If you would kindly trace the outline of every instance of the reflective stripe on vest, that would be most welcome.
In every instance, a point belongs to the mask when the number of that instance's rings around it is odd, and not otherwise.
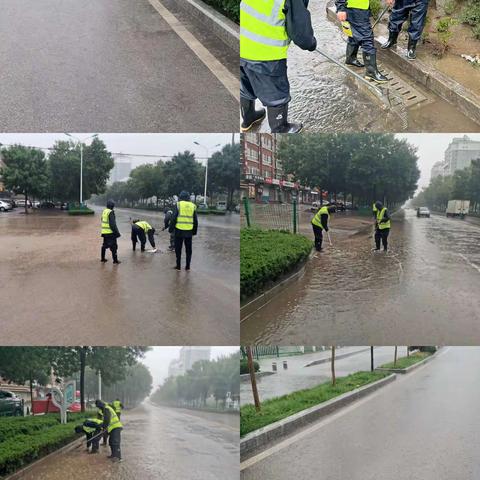
[[[110,227],[109,220],[109,216],[112,211],[112,210],[107,208],[103,211],[101,219],[102,220],[101,229],[101,234],[112,234],[113,232]]]
[[[144,221],[138,221],[140,222],[136,222],[136,225],[143,229],[145,232],[146,233],[153,228],[151,226],[148,222]]]
[[[83,425],[83,430],[87,433],[92,433],[99,429],[103,423],[103,421],[99,419],[96,419],[90,418],[86,420],[87,422],[94,423],[98,425],[98,427],[94,428]]]
[[[107,428],[108,433],[110,433],[113,429],[123,427],[123,425],[120,421],[117,414],[113,408],[109,405],[108,406],[107,404],[106,409],[108,409],[110,413],[110,422]]]
[[[182,230],[193,230],[194,220],[194,213],[196,209],[196,205],[189,201],[179,201],[177,204],[178,213],[176,225],[176,228]]]
[[[114,401],[113,403],[112,401],[112,406],[117,413],[121,412],[121,402],[119,401]]]
[[[386,221],[388,222],[380,223],[383,218],[387,208],[385,207],[380,210],[377,210],[377,220],[378,228],[381,230],[386,229],[391,227],[390,222],[390,220]]]
[[[287,52],[290,41],[287,34],[285,24],[285,14],[283,10],[285,4],[285,0],[242,0],[240,6],[240,57],[247,60],[260,61],[267,61],[278,60],[287,58]]]
[[[323,229],[323,227],[321,223],[321,215],[322,215],[326,214],[330,219],[330,215],[328,211],[328,207],[325,206],[320,208],[313,218],[311,222],[314,225],[319,227]]]
[[[370,6],[369,1],[370,0],[347,0],[347,8],[354,8],[364,10],[368,10]]]

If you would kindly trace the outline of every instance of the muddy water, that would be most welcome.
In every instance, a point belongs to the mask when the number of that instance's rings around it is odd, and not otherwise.
[[[433,216],[429,219],[417,219],[412,209],[395,216],[390,239],[391,247],[389,254],[374,254],[370,251],[373,245],[372,231],[364,231],[346,238],[332,231],[333,247],[328,247],[311,261],[304,276],[273,302],[242,323],[242,343],[303,344],[308,341],[326,345],[341,337],[346,344],[356,344],[367,338],[374,344],[419,344],[438,344],[455,341],[464,342],[466,337],[474,344],[480,340],[480,298],[477,293],[480,286],[480,230],[478,226],[441,216]]]
[[[290,105],[291,119],[303,122],[306,130],[314,132],[352,131],[401,132],[400,118],[389,110],[383,110],[380,106],[380,102],[371,98],[352,76],[317,53],[303,51],[293,45],[289,51],[289,77],[291,86],[292,100]],[[409,110],[409,119],[408,132],[461,132],[478,131],[480,126],[467,118],[446,102],[432,95],[431,102]],[[328,2],[324,0],[309,3],[313,25],[319,48],[339,61],[344,61],[346,44],[338,27],[327,19],[325,10]],[[261,131],[270,131],[265,120],[261,126]],[[358,71],[363,75],[363,69]]]

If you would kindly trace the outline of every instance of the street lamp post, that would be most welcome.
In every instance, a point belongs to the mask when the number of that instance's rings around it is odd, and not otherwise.
[[[72,138],[77,141],[77,142],[80,147],[80,207],[83,203],[83,146],[84,142],[92,138],[98,137],[96,136],[99,134],[95,134],[90,136],[83,140],[83,141],[73,135],[69,133],[64,134]]]
[[[193,142],[193,143],[205,149],[206,155],[205,179],[204,184],[204,203],[205,207],[207,205],[206,200],[207,193],[208,173],[208,163],[210,155],[210,149],[204,145],[203,145],[196,141]],[[218,144],[210,148],[215,148],[220,146],[220,144]]]

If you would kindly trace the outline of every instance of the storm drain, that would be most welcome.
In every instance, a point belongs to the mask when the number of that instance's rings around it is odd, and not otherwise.
[[[403,101],[406,107],[409,108],[422,102],[427,101],[427,97],[418,90],[391,72],[387,73],[384,73],[389,80],[388,84],[385,85],[388,89],[396,93]]]

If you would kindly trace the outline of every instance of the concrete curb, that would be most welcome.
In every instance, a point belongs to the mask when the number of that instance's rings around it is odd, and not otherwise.
[[[7,477],[0,477],[4,480],[16,480],[20,478],[31,469],[37,466],[46,460],[51,458],[57,455],[65,453],[81,445],[84,439],[83,437],[75,440],[55,451],[45,456],[21,469]]]
[[[462,113],[469,118],[480,125],[480,96],[433,67],[427,65],[420,60],[410,61],[404,56],[404,52],[400,47],[398,51],[394,49],[383,50],[378,47],[388,39],[381,35],[375,38],[375,44],[378,49],[377,52],[379,59],[390,65],[395,67],[400,72],[407,75],[429,91],[433,92],[441,98],[457,108]],[[335,9],[332,5],[327,5],[327,18],[334,23],[340,28],[340,24],[337,19]]]
[[[339,360],[345,358],[370,350],[369,346],[368,348],[366,348],[347,353],[335,355],[335,360]],[[329,363],[331,360],[331,356],[328,358],[326,358],[313,361],[305,365],[304,366],[304,367],[308,367],[325,363]]]
[[[240,320],[241,322],[249,318],[249,317],[272,301],[276,296],[284,290],[291,284],[303,276],[308,262],[314,255],[314,249],[306,259],[297,265],[296,270],[271,288],[261,293],[244,305],[240,307]]]
[[[176,3],[190,16],[200,21],[216,36],[237,53],[239,53],[239,26],[229,19],[211,7],[200,0],[176,0]]]
[[[365,396],[392,382],[396,378],[396,374],[392,374],[387,377],[344,394],[318,405],[302,411],[250,433],[241,439],[240,444],[240,451],[241,461],[265,449],[271,443],[279,440],[283,437],[292,434],[297,430],[324,417]]]
[[[406,374],[424,364],[429,362],[435,358],[438,352],[438,349],[437,352],[436,352],[428,357],[427,357],[421,361],[414,364],[408,367],[403,369],[395,368],[376,368],[375,371],[382,372],[388,372],[402,374]]]
[[[256,372],[255,376],[258,378],[265,376],[268,376],[276,374],[277,372],[270,371],[266,371],[264,372]],[[241,374],[240,377],[240,381],[243,382],[248,382],[250,379],[250,375],[249,373],[247,374]]]

